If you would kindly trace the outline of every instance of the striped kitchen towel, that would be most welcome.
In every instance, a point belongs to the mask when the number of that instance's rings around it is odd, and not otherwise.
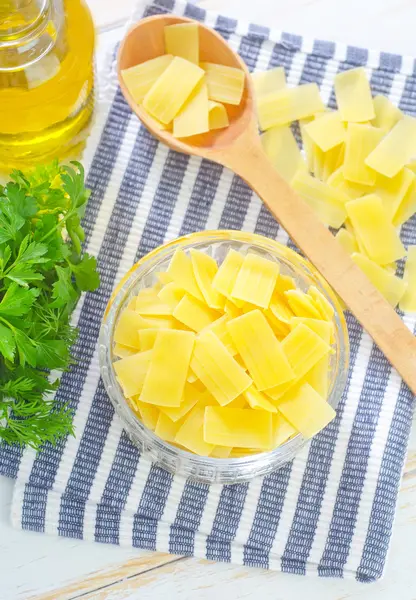
[[[101,289],[82,298],[73,319],[81,331],[73,350],[77,363],[63,378],[55,400],[69,403],[75,412],[76,438],[70,437],[36,455],[30,450],[0,449],[0,472],[17,479],[12,507],[12,521],[16,527],[60,535],[275,569],[293,573],[352,577],[362,581],[373,581],[382,575],[393,524],[400,479],[412,417],[413,396],[353,317],[347,315],[351,346],[351,364],[348,383],[334,421],[289,464],[269,476],[233,486],[204,485],[172,475],[151,464],[128,439],[103,387],[99,374],[97,340],[102,315],[114,285],[137,259],[163,242],[196,230],[221,228],[251,230],[288,244],[288,237],[250,189],[239,178],[216,164],[176,153],[154,140],[131,112],[118,89],[113,64],[105,76],[107,84],[97,120],[84,160],[88,170],[88,185],[92,191],[85,218],[87,251],[98,256],[102,281]],[[322,41],[314,41],[208,13],[196,6],[173,0],[156,0],[151,4],[140,3],[133,15],[134,22],[143,16],[170,11],[204,21],[218,30],[253,70],[284,65],[289,86],[316,81],[328,106],[334,107],[333,79],[336,72],[360,65],[367,70],[374,93],[385,93],[407,113],[416,113],[416,71],[413,59]],[[404,243],[416,243],[416,222],[414,218],[401,229]],[[413,331],[416,321],[406,315],[406,323]]]

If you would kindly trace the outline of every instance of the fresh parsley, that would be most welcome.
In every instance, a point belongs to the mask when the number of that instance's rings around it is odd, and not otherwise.
[[[76,330],[70,325],[70,318],[82,292],[95,290],[99,284],[95,258],[82,252],[81,244],[84,239],[84,232],[81,225],[89,195],[84,183],[83,166],[75,161],[70,167],[54,162],[49,165],[36,168],[30,172],[12,171],[10,182],[0,188],[0,440],[4,443],[28,445],[38,450],[45,442],[55,443],[62,436],[73,433],[71,411],[63,404],[58,405],[53,400],[53,393],[59,385],[59,380],[51,382],[51,370],[65,371],[71,364],[70,348],[76,338]]]

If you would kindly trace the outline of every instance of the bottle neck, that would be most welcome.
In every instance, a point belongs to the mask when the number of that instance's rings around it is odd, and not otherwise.
[[[53,48],[62,26],[64,18],[62,0],[6,0],[0,2],[0,71],[19,71],[37,62]]]

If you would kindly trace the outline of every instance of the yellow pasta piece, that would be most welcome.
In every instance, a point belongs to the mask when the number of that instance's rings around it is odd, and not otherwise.
[[[175,442],[201,456],[209,456],[213,451],[216,445],[206,442],[204,439],[204,427],[205,405],[198,403],[188,414],[175,436]]]
[[[165,124],[170,123],[177,115],[197,85],[202,79],[204,75],[204,71],[198,66],[180,57],[174,57],[168,66],[146,94],[143,100],[143,107],[149,114]]]
[[[223,295],[229,298],[230,296],[239,272],[245,258],[239,253],[230,248],[224,260],[220,266],[212,282],[213,288]]]
[[[294,428],[305,437],[310,438],[315,435],[325,427],[335,418],[336,414],[334,410],[309,384],[306,383],[295,387],[286,393],[278,402],[278,409]]]
[[[225,346],[232,356],[234,356],[237,354],[237,350],[233,342],[230,334],[227,327],[227,324],[233,317],[227,314],[225,314],[219,318],[205,328],[204,331],[209,330],[213,332],[220,340]]]
[[[349,199],[343,192],[324,183],[305,173],[298,171],[292,181],[292,186],[325,224],[338,229],[342,225],[346,218],[345,204]]]
[[[334,314],[334,309],[332,305],[322,293],[314,286],[310,286],[308,290],[307,294],[312,300],[315,306],[318,310],[322,319],[332,321]]]
[[[287,299],[285,295],[287,291],[293,291],[297,288],[287,288],[281,292],[275,291],[272,296],[269,307],[275,317],[285,324],[289,324],[291,319],[294,315],[293,311],[290,307],[288,303]]]
[[[371,259],[380,264],[387,264],[395,261],[405,256],[405,248],[401,242],[398,234],[391,222],[380,198],[374,194],[371,194],[351,201],[346,204],[347,213],[357,235],[364,246],[367,254]]]
[[[210,454],[210,457],[215,458],[220,458],[222,459],[229,458],[232,450],[232,447],[219,446],[215,446],[213,450]]]
[[[319,151],[322,155],[324,153],[316,146],[306,130],[306,124],[300,124],[300,129],[302,140],[302,146],[306,156],[306,160],[308,169],[311,173],[314,173],[315,165],[315,149]]]
[[[393,104],[385,95],[378,95],[373,98],[373,102],[375,114],[375,118],[372,120],[372,124],[376,127],[383,129],[386,131],[390,131],[397,122],[403,118],[403,114],[400,109]]]
[[[193,270],[196,281],[205,301],[210,308],[217,309],[223,309],[225,302],[225,297],[212,287],[213,280],[218,270],[218,267],[215,259],[203,252],[191,249],[190,252]]]
[[[140,401],[161,406],[169,406],[176,407],[180,405],[187,376],[195,338],[193,332],[166,330],[161,330],[158,335],[152,352],[152,356],[140,396]]]
[[[227,326],[235,345],[247,368],[258,390],[270,388],[292,379],[295,375],[282,349],[281,345],[275,336],[272,329],[261,311],[257,309],[228,322]]]
[[[244,398],[246,399],[250,407],[253,409],[265,410],[266,412],[276,413],[277,411],[276,407],[271,403],[263,393],[256,389],[255,385],[251,385],[243,394]]]
[[[208,102],[208,109],[209,129],[212,130],[220,129],[228,127],[229,123],[229,118],[225,106],[221,103],[210,100]]]
[[[292,329],[302,324],[306,326],[317,334],[322,339],[328,344],[330,343],[333,333],[334,329],[333,324],[327,321],[324,321],[317,319],[305,317],[293,317],[291,320],[291,325]]]
[[[204,440],[215,445],[250,448],[269,449],[272,443],[272,414],[269,412],[256,410],[209,406],[205,408],[204,429]]]
[[[116,342],[113,348],[113,355],[119,358],[124,358],[132,355],[137,353],[137,348],[134,348],[130,347],[117,343]],[[140,348],[140,343],[139,346]]]
[[[338,189],[344,193],[346,201],[349,199],[354,199],[366,194],[368,194],[371,187],[358,184],[346,180],[343,173],[343,166],[341,166],[330,174],[327,180],[327,184]]]
[[[173,314],[176,319],[187,326],[190,329],[199,332],[206,327],[215,321],[220,317],[220,313],[210,308],[204,303],[200,302],[191,296],[185,295],[178,304],[175,309]]]
[[[114,341],[117,343],[134,348],[139,349],[140,347],[140,343],[138,335],[138,330],[146,324],[145,320],[137,313],[133,310],[126,308],[120,315],[117,322],[114,333]]]
[[[261,135],[261,139],[264,151],[278,172],[289,183],[299,168],[307,172],[307,166],[302,156],[299,148],[290,127],[284,126],[278,126],[270,129]]]
[[[136,397],[133,403],[138,407],[139,415],[144,425],[150,430],[154,431],[156,427],[160,412],[158,407],[140,402]]]
[[[329,377],[330,359],[329,355],[326,355],[315,364],[304,377],[304,382],[309,384],[325,401],[328,397],[329,389]]]
[[[416,119],[407,115],[400,119],[396,124],[391,131],[387,134],[373,151],[369,155],[366,160],[366,165],[378,172],[387,177],[394,177],[416,154]]]
[[[286,87],[286,77],[284,68],[279,66],[262,72],[256,72],[251,75],[254,91],[257,98],[261,96],[281,90]]]
[[[188,382],[185,384],[183,396],[179,407],[161,407],[161,411],[166,415],[173,421],[175,422],[179,421],[183,417],[201,400],[206,398],[207,396],[196,389],[195,385]]]
[[[280,340],[284,338],[290,331],[289,325],[286,320],[281,318],[279,313],[275,306],[263,311],[263,313],[276,336]]]
[[[358,246],[357,241],[355,237],[351,232],[344,228],[342,228],[336,233],[335,238],[339,242],[346,252],[350,255],[358,251]]]
[[[320,319],[321,315],[318,309],[314,304],[312,300],[308,295],[301,291],[296,289],[297,290],[289,290],[286,292],[284,294],[291,309],[294,315],[300,317],[306,317],[314,319]]]
[[[165,50],[166,54],[170,54],[174,56],[179,56],[197,65],[199,64],[199,27],[197,23],[181,23],[163,27],[164,28]]]
[[[335,171],[343,164],[345,152],[345,144],[343,143],[323,153],[323,167],[321,173],[321,180],[326,181],[332,174]]]
[[[191,362],[191,369],[197,376],[220,405],[226,405],[240,395],[252,384],[252,380],[234,359],[222,342],[218,339],[212,331],[206,331],[198,335],[195,345],[193,356]]]
[[[286,392],[294,387],[299,382],[300,378],[297,378],[285,383],[266,390],[263,392],[267,397],[271,398],[274,402],[281,398]]]
[[[280,413],[272,414],[272,448],[276,448],[280,446],[284,443],[291,437],[297,434],[298,432]]]
[[[151,350],[155,343],[157,335],[160,330],[161,329],[156,328],[152,329],[141,329],[138,333],[140,342],[140,346],[142,351]]]
[[[225,313],[231,318],[235,318],[242,315],[243,311],[238,307],[229,299],[227,299],[224,308]]]
[[[351,256],[354,261],[366,275],[372,283],[392,306],[394,307],[399,303],[405,292],[406,288],[406,283],[401,279],[395,276],[395,274],[388,271],[363,254],[356,253]]]
[[[190,258],[187,256],[183,250],[177,250],[172,258],[167,272],[179,288],[181,288],[202,302],[205,301],[196,281]]]
[[[298,379],[307,373],[320,359],[331,351],[330,347],[324,340],[308,327],[303,324],[299,324],[283,341],[281,345],[286,356],[295,374]]]
[[[376,181],[376,172],[367,166],[365,161],[368,156],[380,142],[384,135],[384,131],[368,125],[364,125],[355,123],[348,124],[346,143],[345,158],[343,166],[343,175],[346,180],[365,185],[373,185]]]
[[[393,221],[393,226],[400,226],[414,215],[416,211],[416,180],[414,180],[407,191],[400,204],[396,211]]]
[[[175,422],[168,417],[164,412],[160,411],[158,416],[158,420],[154,431],[156,435],[165,441],[170,442],[175,442],[175,437],[183,422],[179,421]]]
[[[411,170],[404,167],[396,176],[389,178],[379,175],[377,180],[377,184],[374,189],[374,193],[380,197],[387,212],[390,217],[394,222],[396,214],[401,204],[409,189],[416,180],[415,175]]]
[[[173,60],[173,55],[165,54],[122,71],[122,76],[125,84],[135,102],[140,103],[156,81],[162,74]]]
[[[399,303],[400,309],[406,312],[416,312],[416,246],[409,246],[405,267],[403,280],[406,285],[406,290]]]
[[[324,113],[320,118],[314,120],[305,126],[305,129],[316,145],[324,152],[326,152],[344,142],[346,138],[346,128],[338,111]]]
[[[245,76],[244,72],[240,69],[223,65],[206,62],[201,62],[200,66],[204,69],[208,88],[209,99],[215,101],[226,104],[239,105],[244,91]]]
[[[123,390],[124,395],[129,398],[138,394],[141,392],[146,374],[149,367],[152,355],[152,350],[144,352],[140,352],[131,356],[121,359],[113,363],[115,372],[118,380]]]
[[[245,257],[237,276],[231,294],[232,299],[240,300],[246,302],[265,308],[269,306],[270,301],[276,282],[279,272],[279,264],[263,257],[249,252]]]
[[[194,89],[188,99],[179,112],[173,121],[173,135],[178,138],[187,137],[200,134],[209,131],[208,89],[206,83],[202,80]]]
[[[186,292],[181,288],[174,282],[172,282],[163,286],[161,290],[158,292],[158,296],[162,303],[170,306],[173,312],[177,305],[184,296]]]
[[[259,122],[261,130],[266,130],[272,127],[282,125],[286,125],[296,120],[302,119],[324,110],[324,106],[320,96],[319,89],[316,83],[311,83],[292,88],[288,88],[261,96],[257,100],[257,105]]]
[[[368,121],[374,118],[375,114],[369,81],[363,68],[357,68],[338,73],[335,77],[334,84],[335,94],[339,112],[343,121],[352,122],[361,122]]]
[[[273,291],[282,293],[290,289],[294,289],[297,287],[296,286],[292,278],[292,277],[280,273],[276,281],[275,290]]]
[[[162,302],[160,298],[156,294],[145,297],[136,296],[135,311],[141,315],[146,317],[149,316],[171,316],[173,311],[171,306],[167,304]]]
[[[173,282],[173,279],[171,275],[170,276],[168,272],[160,272],[156,274],[159,281],[162,285],[166,285]]]

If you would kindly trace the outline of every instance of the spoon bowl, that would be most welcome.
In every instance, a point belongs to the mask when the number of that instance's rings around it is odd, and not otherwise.
[[[162,15],[150,17],[139,22],[131,28],[120,47],[118,61],[118,73],[119,83],[124,96],[132,109],[147,128],[161,141],[176,150],[183,153],[207,157],[206,151],[211,152],[228,146],[249,129],[257,136],[257,121],[255,117],[253,94],[253,89],[246,64],[229,46],[223,38],[215,31],[199,23],[200,58],[201,62],[210,62],[241,69],[246,73],[243,95],[240,105],[236,106],[227,105],[227,109],[230,125],[224,129],[220,129],[181,140],[173,136],[171,132],[159,128],[155,120],[133,99],[124,82],[120,71],[164,54],[164,26],[182,23],[194,23],[191,19],[169,15]]]
[[[331,232],[320,221],[310,206],[300,198],[280,176],[263,151],[258,130],[253,89],[246,65],[221,36],[207,26],[187,18],[170,15],[159,15],[141,20],[130,29],[120,47],[118,58],[118,76],[121,89],[131,108],[155,137],[176,151],[209,159],[229,168],[242,177],[259,196],[299,248],[314,265],[372,337],[412,390],[416,394],[416,340],[398,315],[335,239]],[[168,25],[195,22],[199,25],[200,60],[241,68],[246,75],[243,98],[241,104],[229,110],[230,124],[228,128],[178,140],[168,131],[163,129],[134,101],[124,83],[121,71],[135,65],[164,54],[164,27]]]

